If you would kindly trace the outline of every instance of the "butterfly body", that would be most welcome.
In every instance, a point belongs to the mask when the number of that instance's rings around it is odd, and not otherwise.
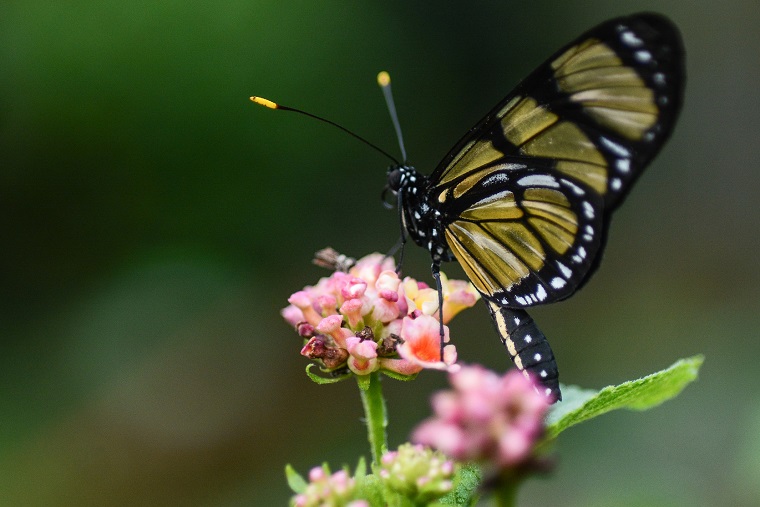
[[[599,265],[611,214],[621,203],[635,181],[670,136],[681,105],[685,76],[683,47],[676,27],[663,16],[645,13],[611,20],[592,29],[555,53],[499,103],[458,142],[428,177],[405,165],[393,166],[388,173],[388,187],[397,197],[403,237],[407,236],[431,253],[434,275],[443,261],[456,259],[487,302],[497,330],[515,363],[521,370],[536,374],[555,398],[560,398],[556,364],[546,339],[523,309],[565,299],[582,286]]]
[[[388,187],[397,197],[402,226],[406,234],[418,245],[427,249],[430,253],[434,264],[439,264],[444,261],[453,260],[453,257],[444,238],[443,233],[446,215],[432,201],[428,190],[429,182],[428,178],[409,165],[397,165],[388,169]]]

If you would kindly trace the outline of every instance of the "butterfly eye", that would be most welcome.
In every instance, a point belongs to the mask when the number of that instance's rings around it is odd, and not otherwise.
[[[388,179],[387,188],[391,190],[395,194],[399,190],[401,186],[402,176],[402,172],[400,168],[392,166],[388,171]]]

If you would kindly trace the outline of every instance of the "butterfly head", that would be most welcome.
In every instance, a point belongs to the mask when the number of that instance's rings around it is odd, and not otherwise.
[[[419,173],[411,166],[401,165],[393,165],[388,168],[387,175],[387,188],[396,196],[399,192],[405,193],[407,188],[414,184],[420,177]]]
[[[407,188],[411,182],[416,181],[418,174],[414,168],[399,164],[395,164],[388,167],[387,174],[387,182],[383,190],[382,197],[384,203],[387,208],[391,209],[398,206],[402,207],[405,200],[405,196]],[[391,199],[387,196],[389,191]]]
[[[395,165],[388,168],[388,179],[385,190],[390,192],[395,197],[405,235],[409,236],[417,244],[429,250],[435,263],[450,259],[450,255],[441,231],[442,224],[440,211],[429,203],[428,178],[416,171],[413,167],[405,165]],[[389,207],[393,205],[386,201]]]

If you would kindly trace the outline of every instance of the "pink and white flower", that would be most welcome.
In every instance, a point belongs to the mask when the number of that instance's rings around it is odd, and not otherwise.
[[[347,366],[355,375],[366,375],[379,369],[406,376],[413,375],[426,368],[452,370],[457,357],[455,347],[449,343],[448,327],[444,326],[444,345],[442,358],[437,291],[425,284],[408,277],[402,280],[394,270],[393,260],[380,254],[371,254],[361,259],[347,272],[337,271],[300,291],[295,292],[288,300],[290,305],[282,310],[283,318],[296,329],[306,342],[301,354],[321,363],[324,368],[330,371]],[[444,302],[443,310],[445,323],[462,309],[475,304],[478,298],[476,290],[468,282],[449,280],[441,273]]]
[[[534,382],[516,370],[511,370],[502,377],[479,366],[466,366],[448,376],[453,390],[440,392],[434,395],[432,404],[435,416],[421,423],[414,432],[412,442],[430,446],[459,461],[476,461],[498,471],[514,469],[529,462],[534,456],[534,447],[542,434],[544,426],[544,417],[549,406],[547,400],[535,388]]]

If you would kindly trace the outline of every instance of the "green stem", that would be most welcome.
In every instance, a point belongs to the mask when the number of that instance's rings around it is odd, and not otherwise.
[[[368,432],[368,439],[371,447],[373,463],[378,464],[383,452],[387,447],[386,435],[387,417],[385,402],[382,393],[381,380],[378,372],[373,372],[370,376],[369,384],[365,390],[360,387],[361,396]]]
[[[518,482],[506,481],[493,491],[494,499],[494,504],[499,507],[515,507],[517,504],[517,500]]]
[[[515,507],[517,504],[517,495],[519,487],[525,478],[524,474],[519,473],[506,473],[497,478],[491,485],[491,490],[493,497],[493,504],[498,507]]]

